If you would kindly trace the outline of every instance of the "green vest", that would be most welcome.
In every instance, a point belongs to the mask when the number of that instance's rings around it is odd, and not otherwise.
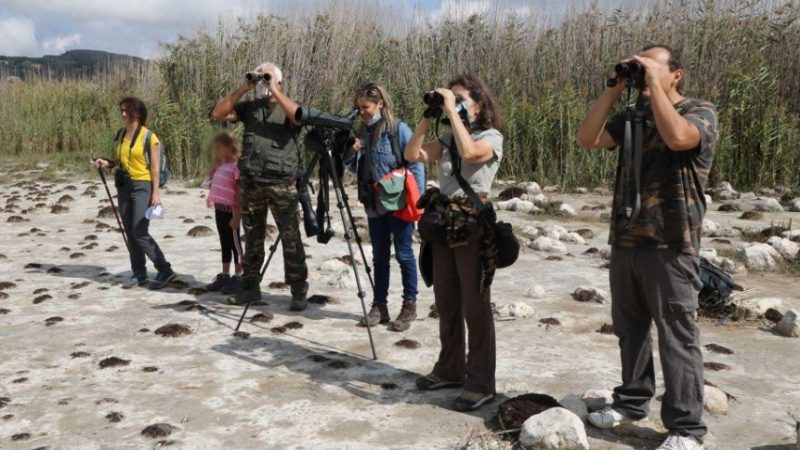
[[[246,101],[236,105],[237,118],[244,126],[242,153],[238,165],[243,178],[263,182],[288,181],[295,177],[300,165],[297,138],[301,127],[294,127],[288,120],[283,109],[278,105],[269,105],[264,101]]]

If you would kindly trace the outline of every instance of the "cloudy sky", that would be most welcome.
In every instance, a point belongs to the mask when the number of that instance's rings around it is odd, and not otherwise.
[[[330,1],[319,0],[43,0],[0,0],[0,56],[40,56],[44,54],[59,54],[69,49],[95,49],[146,57],[153,57],[159,54],[159,43],[172,40],[181,33],[188,34],[205,24],[214,24],[218,21],[250,16],[257,12],[273,12],[281,14],[306,14],[330,5]],[[498,6],[511,7],[523,13],[534,9],[553,12],[563,8],[564,0],[371,0],[393,10],[392,17],[404,17],[408,20],[421,10],[434,15],[456,9],[465,14],[487,10]]]

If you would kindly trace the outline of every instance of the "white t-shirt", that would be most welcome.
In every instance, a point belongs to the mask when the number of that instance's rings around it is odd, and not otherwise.
[[[503,135],[495,128],[484,130],[476,130],[471,136],[474,141],[485,140],[491,145],[494,152],[494,157],[484,163],[476,164],[468,163],[462,159],[461,166],[461,174],[476,193],[489,193],[503,156]],[[453,173],[453,166],[449,150],[445,145],[439,164],[439,177],[440,193],[449,196],[461,196],[465,195]],[[452,132],[441,135],[441,142],[450,143],[452,139]]]

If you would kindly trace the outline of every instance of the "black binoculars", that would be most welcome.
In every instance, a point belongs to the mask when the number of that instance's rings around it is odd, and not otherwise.
[[[614,70],[617,77],[608,79],[607,84],[608,87],[615,87],[619,81],[623,79],[631,83],[631,86],[637,89],[643,89],[645,85],[645,69],[638,61],[633,60],[626,62],[621,62],[615,65]]]
[[[246,80],[250,82],[258,82],[263,80],[264,82],[269,83],[271,80],[271,75],[267,73],[262,74],[255,72],[247,72],[245,75]]]

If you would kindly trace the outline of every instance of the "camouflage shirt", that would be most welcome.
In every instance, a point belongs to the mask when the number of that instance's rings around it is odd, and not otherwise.
[[[712,164],[718,133],[717,113],[713,104],[698,99],[686,98],[674,105],[680,115],[700,130],[700,145],[694,149],[687,151],[673,151],[668,148],[656,129],[652,110],[646,102],[644,109],[644,133],[640,183],[641,199],[641,209],[637,220],[629,224],[621,211],[624,206],[624,196],[620,194],[620,179],[625,164],[621,149],[624,141],[625,121],[625,112],[618,113],[607,122],[606,128],[620,150],[612,212],[611,229],[609,241],[612,246],[663,249],[674,249],[695,255],[699,252],[702,221],[707,207],[704,194],[704,189]]]

